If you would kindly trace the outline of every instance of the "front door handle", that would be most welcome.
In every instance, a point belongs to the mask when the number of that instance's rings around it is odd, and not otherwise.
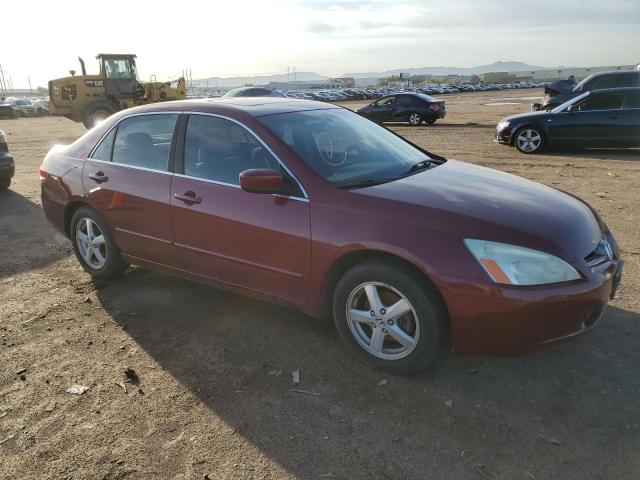
[[[201,198],[197,196],[195,192],[191,191],[188,191],[183,194],[177,194],[179,193],[174,194],[174,198],[175,198],[184,202],[189,205],[196,204],[200,204],[202,200]]]
[[[96,173],[88,175],[90,179],[94,180],[95,182],[100,183],[106,182],[108,181],[108,177],[104,175],[105,174],[101,171],[96,172]]]
[[[610,116],[609,119],[614,120],[619,120],[620,118],[620,116]]]

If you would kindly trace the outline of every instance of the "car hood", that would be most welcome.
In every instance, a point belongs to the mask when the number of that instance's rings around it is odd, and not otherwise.
[[[413,209],[393,208],[395,218],[403,217],[400,212],[411,210],[410,218],[402,219],[414,223],[419,220],[424,228],[435,234],[439,232],[458,238],[476,238],[510,243],[546,251],[572,262],[580,260],[593,251],[603,236],[603,227],[589,206],[577,198],[545,185],[503,172],[466,163],[451,160],[435,168],[385,184],[352,191],[364,195],[413,205]]]
[[[529,119],[533,118],[542,119],[547,116],[551,115],[550,112],[544,111],[536,111],[532,112],[528,112],[509,116],[502,119],[501,121],[513,121],[521,119]]]

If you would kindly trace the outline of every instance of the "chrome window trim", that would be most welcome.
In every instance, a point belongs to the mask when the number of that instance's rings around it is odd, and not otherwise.
[[[187,111],[166,111],[164,112],[148,112],[131,114],[123,117],[115,123],[100,137],[87,157],[87,160],[109,164],[123,166],[140,170],[168,174],[174,174],[181,177],[200,180],[219,185],[241,188],[239,185],[231,184],[172,172],[145,168],[109,161],[94,159],[91,157],[107,135],[123,121],[130,118],[149,115],[179,115],[183,114],[192,115],[200,115],[221,118],[232,122],[243,128],[257,139],[276,160],[298,185],[304,197],[302,197],[274,194],[272,195],[295,200],[309,202],[309,196],[305,188],[299,180],[275,153],[252,129],[235,119],[223,115],[205,112]]]
[[[97,162],[109,165],[115,165],[132,169],[167,175],[173,175],[173,172],[166,170],[161,170],[151,169],[139,166],[131,165],[109,161],[99,160],[100,159],[86,158],[93,162]]]
[[[204,182],[217,185],[239,189],[241,190],[240,185],[233,184],[225,182],[217,181],[209,179],[182,174],[174,173],[173,175],[177,177]],[[287,195],[279,194],[271,194],[272,196],[279,197],[302,202],[309,203],[309,199],[300,197],[296,197]]]

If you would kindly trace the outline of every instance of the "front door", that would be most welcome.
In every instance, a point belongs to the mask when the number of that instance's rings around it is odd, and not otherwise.
[[[110,226],[116,243],[123,254],[163,264],[171,265],[174,255],[170,206],[170,195],[172,175],[169,171],[170,148],[178,114],[158,114],[137,116],[124,119],[106,135],[84,164],[82,176],[88,202]]]
[[[300,303],[305,303],[310,263],[310,220],[309,203],[295,181],[289,177],[292,191],[289,197],[244,192],[239,186],[239,172],[252,168],[270,168],[283,170],[279,162],[251,132],[231,120],[215,116],[194,114],[189,116],[186,128],[182,166],[175,166],[184,173],[175,175],[171,190],[172,213],[176,253],[182,269],[229,284],[276,296]]]
[[[392,118],[392,114],[396,98],[397,97],[392,96],[381,99],[374,103],[374,107],[371,111],[370,115],[371,119],[377,122],[381,122],[390,121]]]

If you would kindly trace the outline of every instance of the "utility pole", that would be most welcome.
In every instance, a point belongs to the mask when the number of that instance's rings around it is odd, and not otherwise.
[[[30,79],[30,76],[28,76],[28,82],[30,93],[32,93],[32,87]]]
[[[6,95],[7,91],[6,84],[3,72],[2,66],[0,64],[0,89],[2,89],[3,94]]]

